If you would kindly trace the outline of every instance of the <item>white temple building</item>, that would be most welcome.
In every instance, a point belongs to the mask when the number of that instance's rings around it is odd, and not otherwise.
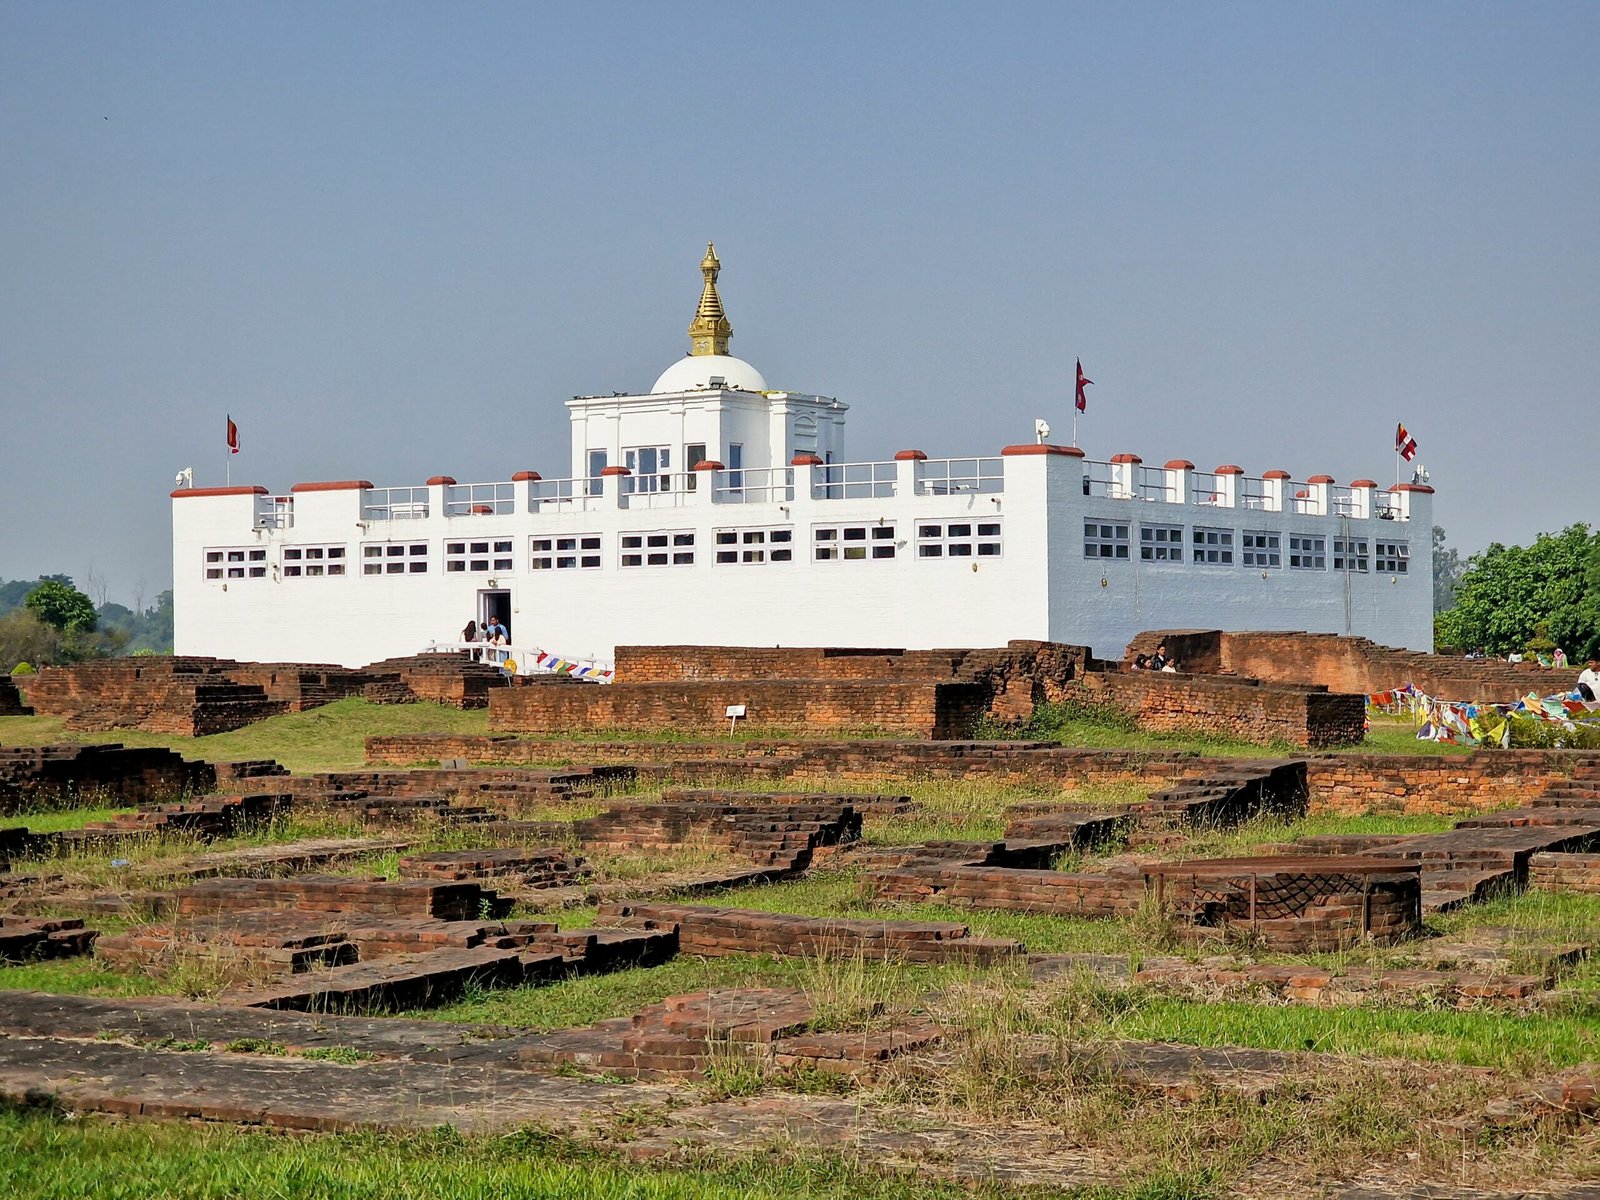
[[[1314,475],[1299,483],[1279,469],[1252,476],[1233,464],[1204,471],[1181,459],[1150,467],[1132,453],[1092,462],[1078,448],[1032,442],[939,459],[909,448],[869,461],[846,461],[844,402],[771,387],[754,366],[728,353],[732,330],[717,289],[720,262],[708,246],[689,354],[666,368],[647,393],[570,399],[571,460],[560,479],[521,469],[502,481],[464,484],[444,475],[414,485],[377,487],[367,480],[298,483],[281,493],[263,487],[181,488],[172,493],[177,654],[358,665],[457,640],[466,622],[498,614],[526,664],[534,647],[573,660],[609,661],[616,645],[656,643],[920,648],[997,645],[1020,637],[1083,644],[1114,657],[1139,630],[1184,627],[1351,633],[1393,647],[1432,649],[1432,488]]]

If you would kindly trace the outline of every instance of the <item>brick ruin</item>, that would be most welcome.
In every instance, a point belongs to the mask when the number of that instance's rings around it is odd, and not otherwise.
[[[1278,742],[1313,749],[1358,744],[1365,735],[1366,703],[1365,696],[1330,692],[1321,686],[1274,684],[1252,679],[1233,679],[1199,675],[1131,672],[1093,672],[1085,676],[1079,697],[1131,714],[1139,728],[1157,731],[1203,731],[1242,741],[1264,743]]]
[[[307,710],[355,695],[379,704],[429,701],[465,709],[486,707],[491,690],[505,687],[506,679],[497,668],[461,655],[399,657],[356,669],[319,664],[241,663],[225,659],[184,656],[141,656],[93,660],[45,669],[25,681],[27,699],[37,714],[63,717],[69,730],[94,731],[128,728],[194,737],[229,731],[281,713]]]
[[[1359,637],[1293,632],[1197,630],[1169,630],[1142,632],[1126,647],[1124,664],[1164,643],[1184,671],[1203,675],[1235,675],[1277,684],[1316,685],[1338,692],[1368,695],[1412,684],[1429,695],[1465,701],[1510,702],[1534,692],[1541,694],[1572,686],[1577,667],[1570,675],[1547,670],[1532,663],[1513,664],[1492,659],[1469,659],[1389,648]]]
[[[1034,641],[1013,641],[1003,648],[935,650],[681,646],[622,646],[616,652],[616,682],[603,688],[515,689],[493,696],[490,727],[506,732],[545,733],[582,729],[643,730],[681,728],[715,731],[726,727],[728,706],[743,706],[745,720],[755,727],[778,729],[873,729],[932,740],[968,736],[982,714],[1025,720],[1039,702],[1059,699],[1069,681],[1079,678],[1092,659],[1086,648]]]
[[[15,683],[9,675],[0,675],[0,716],[25,716],[33,714],[33,709],[25,704]]]
[[[1129,713],[1140,727],[1156,730],[1196,730],[1256,741],[1278,741],[1315,748],[1360,741],[1366,709],[1362,696],[1331,694],[1324,688],[1230,680],[1126,674],[1096,660],[1085,647],[1017,640],[1003,648],[923,651],[693,646],[624,646],[617,649],[617,682],[605,688],[516,689],[496,694],[491,705],[491,727],[497,731],[536,734],[609,729],[637,731],[671,728],[711,731],[726,728],[728,707],[741,706],[750,725],[770,729],[872,729],[935,740],[969,736],[982,715],[1010,722],[1026,721],[1040,704],[1073,701],[1107,705]]]

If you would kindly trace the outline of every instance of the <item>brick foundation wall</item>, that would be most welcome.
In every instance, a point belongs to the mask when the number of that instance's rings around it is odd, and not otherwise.
[[[169,749],[70,744],[0,748],[0,814],[14,813],[32,805],[104,795],[129,805],[172,800],[183,794],[208,792],[218,784],[218,769],[210,763],[188,761]]]
[[[1150,652],[1163,640],[1185,671],[1222,672],[1277,683],[1319,684],[1334,692],[1372,694],[1411,683],[1429,695],[1459,700],[1509,702],[1534,691],[1544,694],[1572,686],[1577,672],[1553,672],[1531,664],[1511,664],[1494,660],[1472,660],[1400,650],[1382,646],[1363,638],[1299,632],[1241,632],[1209,630],[1175,630],[1142,632],[1128,647],[1127,658]]]
[[[744,704],[747,722],[765,728],[816,729],[839,728],[879,728],[923,738],[945,738],[969,734],[990,698],[987,689],[972,683],[796,682],[672,682],[560,688],[513,688],[491,693],[490,725],[494,730],[541,733],[603,729],[638,730],[693,729],[714,730],[727,728],[726,707]]]
[[[25,705],[16,685],[9,676],[0,675],[0,716],[32,715],[33,709]]]
[[[1025,720],[1038,702],[1060,700],[1066,687],[1096,662],[1086,647],[1030,640],[1015,640],[1000,648],[923,650],[701,646],[622,646],[615,651],[618,683],[816,680],[866,682],[950,681],[980,684],[991,691],[990,712],[1007,719]]]
[[[1466,755],[1335,755],[1310,757],[1306,765],[1311,794],[1311,811],[1348,815],[1377,812],[1411,815],[1430,813],[1444,814],[1504,807],[1525,802],[1551,784],[1568,777],[1577,764],[1600,757],[1580,751],[1488,750]]]
[[[1083,694],[1093,702],[1106,704],[1131,714],[1141,728],[1160,731],[1197,730],[1252,742],[1280,741],[1310,749],[1359,743],[1364,735],[1365,701],[1362,696],[1331,693],[1321,689],[1265,684],[1210,675],[1168,674],[1153,672],[1090,672],[1083,680]]]

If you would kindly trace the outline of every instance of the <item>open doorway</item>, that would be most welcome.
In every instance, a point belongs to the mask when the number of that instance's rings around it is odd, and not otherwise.
[[[496,619],[506,628],[508,642],[514,640],[514,631],[512,627],[512,609],[510,592],[505,590],[486,590],[479,592],[479,620],[481,626],[486,627]]]

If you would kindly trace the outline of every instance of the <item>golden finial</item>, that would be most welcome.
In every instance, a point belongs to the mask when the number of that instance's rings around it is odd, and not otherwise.
[[[727,355],[732,329],[715,285],[721,267],[712,243],[708,243],[707,252],[700,265],[704,278],[704,285],[695,317],[688,329],[691,342],[691,355]]]

